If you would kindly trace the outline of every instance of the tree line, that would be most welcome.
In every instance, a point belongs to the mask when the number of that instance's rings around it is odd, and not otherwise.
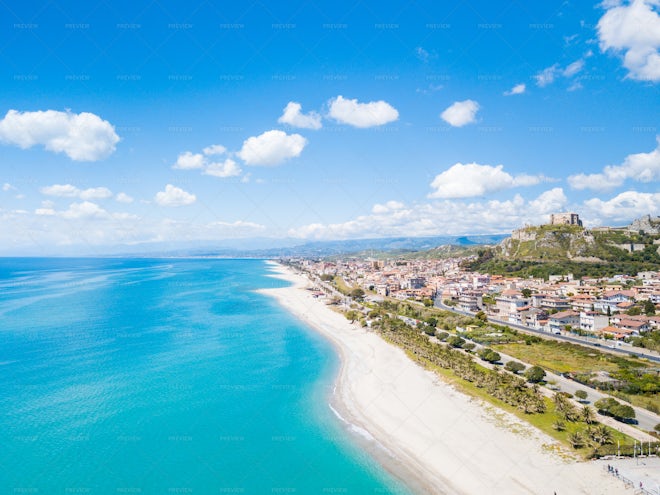
[[[450,346],[433,343],[426,335],[397,318],[384,315],[372,323],[372,329],[376,330],[383,338],[407,351],[414,359],[423,364],[429,364],[450,370],[458,377],[475,384],[478,388],[482,388],[490,395],[528,414],[543,413],[546,409],[546,404],[537,384],[528,385],[525,379],[496,369],[490,370],[478,365],[474,360],[472,356]]]

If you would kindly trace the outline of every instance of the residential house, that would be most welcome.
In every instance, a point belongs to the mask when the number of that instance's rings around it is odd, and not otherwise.
[[[537,308],[542,306],[544,300],[549,297],[549,295],[544,293],[537,293],[531,295],[531,304],[532,306]]]
[[[574,311],[569,310],[567,311],[563,311],[549,316],[548,323],[549,331],[553,333],[557,334],[564,330],[568,326],[578,328],[580,323],[580,314]]]
[[[630,330],[634,335],[638,335],[649,330],[650,328],[648,321],[643,320],[635,318],[636,319],[630,318],[622,318],[616,326],[618,328],[624,330]]]
[[[630,330],[617,328],[612,326],[608,326],[601,329],[599,333],[604,336],[608,336],[608,335],[617,340],[621,340],[631,335],[632,331]]]
[[[528,307],[529,300],[523,298],[520,292],[510,289],[502,292],[502,294],[495,298],[496,304],[496,310],[498,313],[501,320],[507,321],[515,323],[519,320],[518,311],[521,308]]]
[[[421,277],[410,277],[406,282],[405,287],[411,289],[421,289],[425,286],[426,282],[425,278]]]
[[[541,303],[541,307],[548,310],[563,311],[567,310],[571,307],[570,302],[566,299],[559,298],[555,297],[546,297]]]
[[[532,328],[539,330],[543,329],[548,323],[548,314],[545,310],[537,308],[530,308],[517,313],[520,315],[521,323],[526,326]]]
[[[660,316],[649,316],[648,318],[648,322],[650,329],[654,330],[656,329],[660,329]]]
[[[648,298],[650,299],[653,304],[657,305],[660,304],[660,291],[655,291],[651,293],[650,293]]]
[[[472,287],[475,289],[486,287],[490,282],[490,276],[487,274],[479,274],[477,273],[473,275],[472,280]]]
[[[460,292],[458,296],[458,302],[457,307],[460,311],[473,312],[477,312],[483,308],[483,304],[482,293],[478,291],[469,290],[465,290]]]
[[[596,300],[594,304],[594,309],[603,313],[613,313],[623,311],[628,303],[633,303],[635,295],[634,291],[626,290],[611,290],[603,293],[600,299]]]
[[[380,284],[376,284],[374,287],[375,292],[380,295],[383,296],[388,296],[389,294],[389,288],[388,284],[384,283]]]
[[[614,290],[610,291],[607,291],[602,294],[601,299],[602,300],[609,303],[614,303],[627,302],[634,301],[635,295],[635,291],[629,290]]]
[[[610,323],[610,319],[608,316],[596,311],[582,311],[580,313],[579,326],[580,330],[591,333],[595,333],[603,328],[607,327]]]
[[[575,311],[581,312],[592,311],[594,308],[595,297],[591,295],[585,294],[579,294],[574,296],[569,299],[571,309]]]

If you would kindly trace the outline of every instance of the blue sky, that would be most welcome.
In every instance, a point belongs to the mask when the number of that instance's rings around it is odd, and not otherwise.
[[[222,243],[232,239],[262,238],[307,240],[397,236],[496,233],[546,221],[552,211],[577,211],[588,226],[621,225],[644,214],[660,215],[660,21],[658,0],[505,2],[451,0],[395,2],[150,2],[2,2],[0,41],[0,254],[100,253],[114,246],[185,242]]]

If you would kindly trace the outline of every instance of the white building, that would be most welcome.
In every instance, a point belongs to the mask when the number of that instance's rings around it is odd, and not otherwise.
[[[603,314],[596,311],[581,311],[579,319],[579,326],[580,330],[592,333],[595,333],[609,325],[609,317]]]

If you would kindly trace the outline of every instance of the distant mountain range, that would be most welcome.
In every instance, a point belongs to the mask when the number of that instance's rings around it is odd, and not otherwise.
[[[448,245],[455,246],[496,245],[509,235],[507,234],[490,235],[376,238],[328,241],[318,241],[296,244],[299,240],[285,239],[259,239],[228,241],[224,246],[217,246],[210,242],[201,244],[152,244],[136,246],[132,249],[125,246],[112,249],[108,254],[115,256],[168,256],[179,257],[183,256],[204,257],[244,257],[265,258],[288,257],[323,257],[337,255],[349,255],[354,253],[383,252],[406,252],[425,251]]]
[[[500,243],[508,234],[494,235],[454,236],[419,237],[405,237],[370,239],[360,239],[352,240],[311,242],[289,248],[286,251],[288,255],[303,256],[324,256],[341,254],[362,253],[373,250],[381,252],[398,251],[424,251],[447,245],[467,246]]]

